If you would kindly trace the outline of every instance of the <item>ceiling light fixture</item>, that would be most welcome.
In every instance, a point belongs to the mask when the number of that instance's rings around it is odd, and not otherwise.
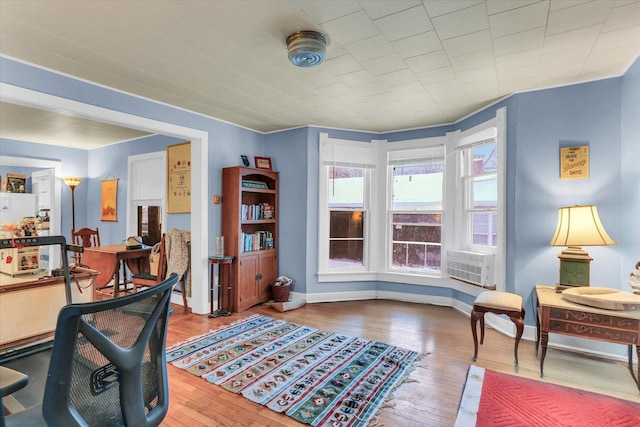
[[[298,31],[289,35],[286,40],[288,52],[288,58],[293,65],[300,67],[314,67],[324,62],[326,50],[329,40],[327,36],[321,33],[314,31]]]

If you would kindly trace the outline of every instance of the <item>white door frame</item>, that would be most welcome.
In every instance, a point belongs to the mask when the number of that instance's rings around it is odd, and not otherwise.
[[[203,314],[208,312],[209,285],[208,280],[208,204],[208,132],[104,108],[0,82],[0,101],[69,114],[74,116],[131,128],[152,133],[156,133],[191,141],[192,192],[191,203],[191,231],[193,236],[204,236],[192,240],[192,295],[189,304],[194,313]],[[181,297],[176,294],[174,302],[181,303]]]

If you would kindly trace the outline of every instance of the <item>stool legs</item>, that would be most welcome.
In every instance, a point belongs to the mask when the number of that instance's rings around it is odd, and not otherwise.
[[[474,309],[471,313],[471,322],[472,334],[474,342],[474,354],[471,361],[475,362],[477,359],[478,350],[477,327],[477,321],[480,320],[481,329],[481,333],[480,344],[483,344],[484,338],[484,312],[479,312]]]
[[[518,348],[523,333],[524,327],[525,309],[523,308],[518,312],[487,309],[480,307],[474,306],[471,315],[471,322],[472,334],[474,342],[474,353],[472,359],[473,363],[477,360],[478,348],[477,325],[478,319],[480,322],[480,327],[481,331],[480,340],[480,345],[482,345],[484,341],[485,323],[484,314],[487,312],[491,312],[497,314],[507,314],[516,327],[516,333],[514,349],[514,359],[515,371],[518,372]]]
[[[515,362],[515,371],[518,372],[518,349],[519,343],[523,333],[524,327],[525,310],[523,307],[519,316],[518,317],[514,316],[510,317],[516,327],[516,332],[514,352]]]

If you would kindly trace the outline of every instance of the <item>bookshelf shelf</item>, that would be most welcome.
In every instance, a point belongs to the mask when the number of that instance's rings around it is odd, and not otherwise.
[[[238,261],[231,265],[232,311],[241,312],[254,305],[270,300],[270,285],[274,283],[277,277],[278,185],[278,172],[242,167],[223,168],[223,179],[222,228],[226,246],[226,255],[233,256]]]

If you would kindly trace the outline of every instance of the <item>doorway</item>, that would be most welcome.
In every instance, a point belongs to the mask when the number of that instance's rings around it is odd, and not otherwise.
[[[152,206],[144,205],[142,206],[138,206],[137,211],[138,226],[136,235],[141,236],[144,244],[150,246],[152,246],[161,241],[162,231],[161,206]]]
[[[56,111],[64,111],[81,117],[160,134],[191,141],[192,190],[190,224],[190,229],[202,237],[193,241],[191,254],[193,291],[191,307],[194,313],[203,314],[209,312],[208,267],[208,232],[209,224],[207,220],[208,210],[207,202],[208,186],[208,132],[118,111],[9,84],[0,81],[0,101],[10,102],[33,107]],[[180,295],[175,295],[175,303],[182,304]],[[135,229],[127,227],[127,231]]]

